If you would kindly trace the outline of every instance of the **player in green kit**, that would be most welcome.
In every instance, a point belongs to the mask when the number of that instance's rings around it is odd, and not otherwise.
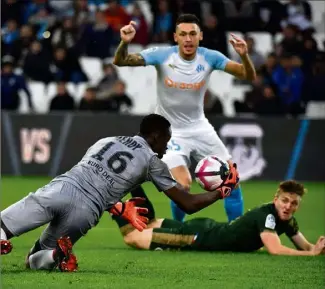
[[[195,218],[184,223],[173,220],[165,219],[155,219],[153,207],[148,199],[146,207],[149,209],[151,221],[147,228],[142,232],[135,230],[125,223],[118,217],[113,217],[119,225],[126,244],[139,249],[154,250],[166,250],[211,251],[252,252],[265,247],[270,254],[279,255],[313,256],[325,253],[325,237],[321,236],[315,245],[308,242],[299,229],[298,223],[293,215],[299,207],[302,198],[305,192],[304,186],[296,181],[291,180],[280,183],[279,187],[275,195],[273,202],[267,203],[248,211],[243,215],[230,223],[216,222],[215,220],[206,218]],[[297,248],[297,250],[282,245],[279,236],[283,233],[287,235]]]

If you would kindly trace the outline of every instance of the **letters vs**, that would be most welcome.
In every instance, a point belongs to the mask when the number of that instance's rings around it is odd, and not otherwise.
[[[38,164],[42,164],[46,163],[50,159],[51,151],[50,142],[52,137],[51,132],[47,129],[43,128],[37,129],[22,128],[20,131],[20,137],[21,155],[23,163],[30,163],[34,162]]]

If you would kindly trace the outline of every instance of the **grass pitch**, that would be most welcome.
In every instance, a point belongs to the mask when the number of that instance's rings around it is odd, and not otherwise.
[[[24,269],[24,259],[26,254],[40,234],[42,227],[12,240],[14,248],[11,254],[1,257],[1,274],[2,288],[33,289],[40,288],[57,289],[112,288],[116,289],[141,288],[164,288],[168,289],[179,288],[185,289],[196,288],[223,288],[227,289],[262,288],[291,288],[300,289],[325,288],[325,257],[295,257],[271,256],[263,251],[248,254],[181,252],[161,252],[139,251],[131,249],[125,246],[115,223],[111,221],[108,213],[104,215],[98,226],[89,232],[87,236],[81,239],[74,248],[79,262],[79,272],[70,274],[65,274],[58,272],[36,272]],[[310,241],[315,242],[319,236],[325,234],[325,184],[307,183],[308,193],[305,197],[297,214],[297,218],[301,230]],[[1,209],[5,208],[22,197],[48,182],[48,178],[19,178],[3,177],[1,191]],[[247,182],[242,185],[245,201],[245,210],[271,200],[277,185],[273,182]],[[151,184],[146,184],[145,188],[155,207],[157,216],[170,217],[169,199],[156,191]],[[211,217],[221,221],[227,221],[221,201],[188,218],[199,216],[206,217]],[[284,235],[282,239],[285,244],[293,247]],[[193,191],[200,192],[199,186],[193,185]]]

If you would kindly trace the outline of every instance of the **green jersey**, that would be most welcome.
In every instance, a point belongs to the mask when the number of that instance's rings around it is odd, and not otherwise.
[[[282,221],[278,216],[275,207],[273,203],[269,203],[248,211],[244,215],[229,223],[221,223],[215,222],[212,226],[210,221],[209,229],[207,228],[198,233],[193,246],[200,250],[223,251],[238,251],[245,252],[254,251],[259,249],[264,246],[259,234],[266,230],[276,232],[279,236],[284,233],[290,238],[298,233],[299,229],[296,219],[293,217],[288,221]]]

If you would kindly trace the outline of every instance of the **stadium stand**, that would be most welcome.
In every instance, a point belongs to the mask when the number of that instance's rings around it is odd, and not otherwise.
[[[19,27],[25,24],[33,25],[34,31],[33,40],[40,40],[50,56],[53,49],[51,37],[56,29],[62,28],[60,22],[61,18],[78,17],[83,14],[84,23],[62,31],[60,45],[70,49],[71,53],[79,56],[78,60],[81,68],[88,78],[88,82],[67,82],[67,89],[75,99],[76,103],[79,103],[87,86],[97,86],[103,76],[102,65],[104,59],[88,56],[83,48],[88,43],[83,43],[83,33],[87,28],[88,23],[97,23],[96,13],[93,8],[83,13],[76,7],[66,15],[58,15],[54,9],[50,6],[48,1],[42,1],[26,1],[22,4],[17,1],[2,1],[2,57],[12,54],[14,45],[19,41]],[[319,79],[324,79],[324,75],[325,15],[325,5],[320,1],[303,1],[311,10],[311,15],[299,15],[307,24],[303,27],[307,27],[310,19],[313,29],[303,29],[298,27],[297,42],[302,46],[300,55],[294,55],[301,59],[298,69],[303,69],[305,74],[305,80],[309,74],[314,77],[315,82],[321,85],[324,81],[315,81]],[[154,109],[156,100],[155,68],[145,68],[141,67],[135,68],[124,67],[117,69],[118,77],[126,83],[126,91],[133,101],[133,106],[129,113],[136,114],[144,114]],[[234,101],[245,102],[245,94],[252,89],[248,83],[236,83],[232,77],[224,73],[214,72],[211,77],[209,88],[210,92],[222,102],[224,114],[228,116],[234,116],[236,112],[234,105]],[[255,47],[265,58],[273,51],[278,58],[282,55],[284,48],[282,31],[272,32],[263,30],[260,26],[252,31],[238,31],[232,32],[243,38],[246,33],[255,40]],[[35,112],[40,113],[48,112],[50,102],[56,91],[56,82],[43,83],[27,78],[26,82],[32,97]],[[138,4],[149,28],[150,36],[155,30],[155,20],[157,3],[165,0],[135,1],[129,1],[128,7],[122,7],[129,15],[133,15],[134,3]],[[321,99],[314,99],[306,94],[301,99],[303,108],[300,112],[312,117],[325,117],[325,110],[324,106],[325,96]],[[129,46],[129,52],[136,53],[143,49],[158,46],[172,45],[172,37],[169,43],[155,43],[151,41],[148,45],[133,43]],[[25,92],[19,91],[21,101],[17,111],[26,113],[30,110]],[[317,43],[317,48],[311,52],[304,47],[305,38],[312,39]],[[213,6],[212,1],[202,1],[202,13],[211,13]],[[186,12],[186,7],[181,11],[175,8],[172,1],[168,1],[169,7],[174,19],[179,12]],[[25,76],[17,58],[13,63],[16,74]],[[229,57],[233,59],[235,55],[232,46],[228,45]],[[111,41],[111,45],[116,46],[118,42],[118,31],[114,31],[116,38]],[[303,65],[311,56],[314,60],[307,68]],[[285,10],[290,5],[290,1],[280,1]],[[296,20],[290,13],[284,20],[288,22]],[[256,19],[262,18],[262,11],[256,11]],[[59,68],[52,64],[50,66],[50,71],[55,71]],[[319,64],[315,73],[314,63],[323,63],[323,69]],[[22,58],[28,51],[28,47],[22,50]],[[13,17],[18,26],[9,23]],[[105,60],[105,62],[112,62],[112,56]],[[226,36],[227,40],[231,32],[227,30]],[[110,17],[106,29],[110,29]],[[254,3],[266,1],[265,0],[254,1]],[[53,25],[53,17],[57,19]],[[173,25],[171,31],[167,31],[172,35]],[[29,21],[33,16],[33,22]],[[321,57],[316,57],[319,53]],[[38,23],[35,19],[39,19]]]

